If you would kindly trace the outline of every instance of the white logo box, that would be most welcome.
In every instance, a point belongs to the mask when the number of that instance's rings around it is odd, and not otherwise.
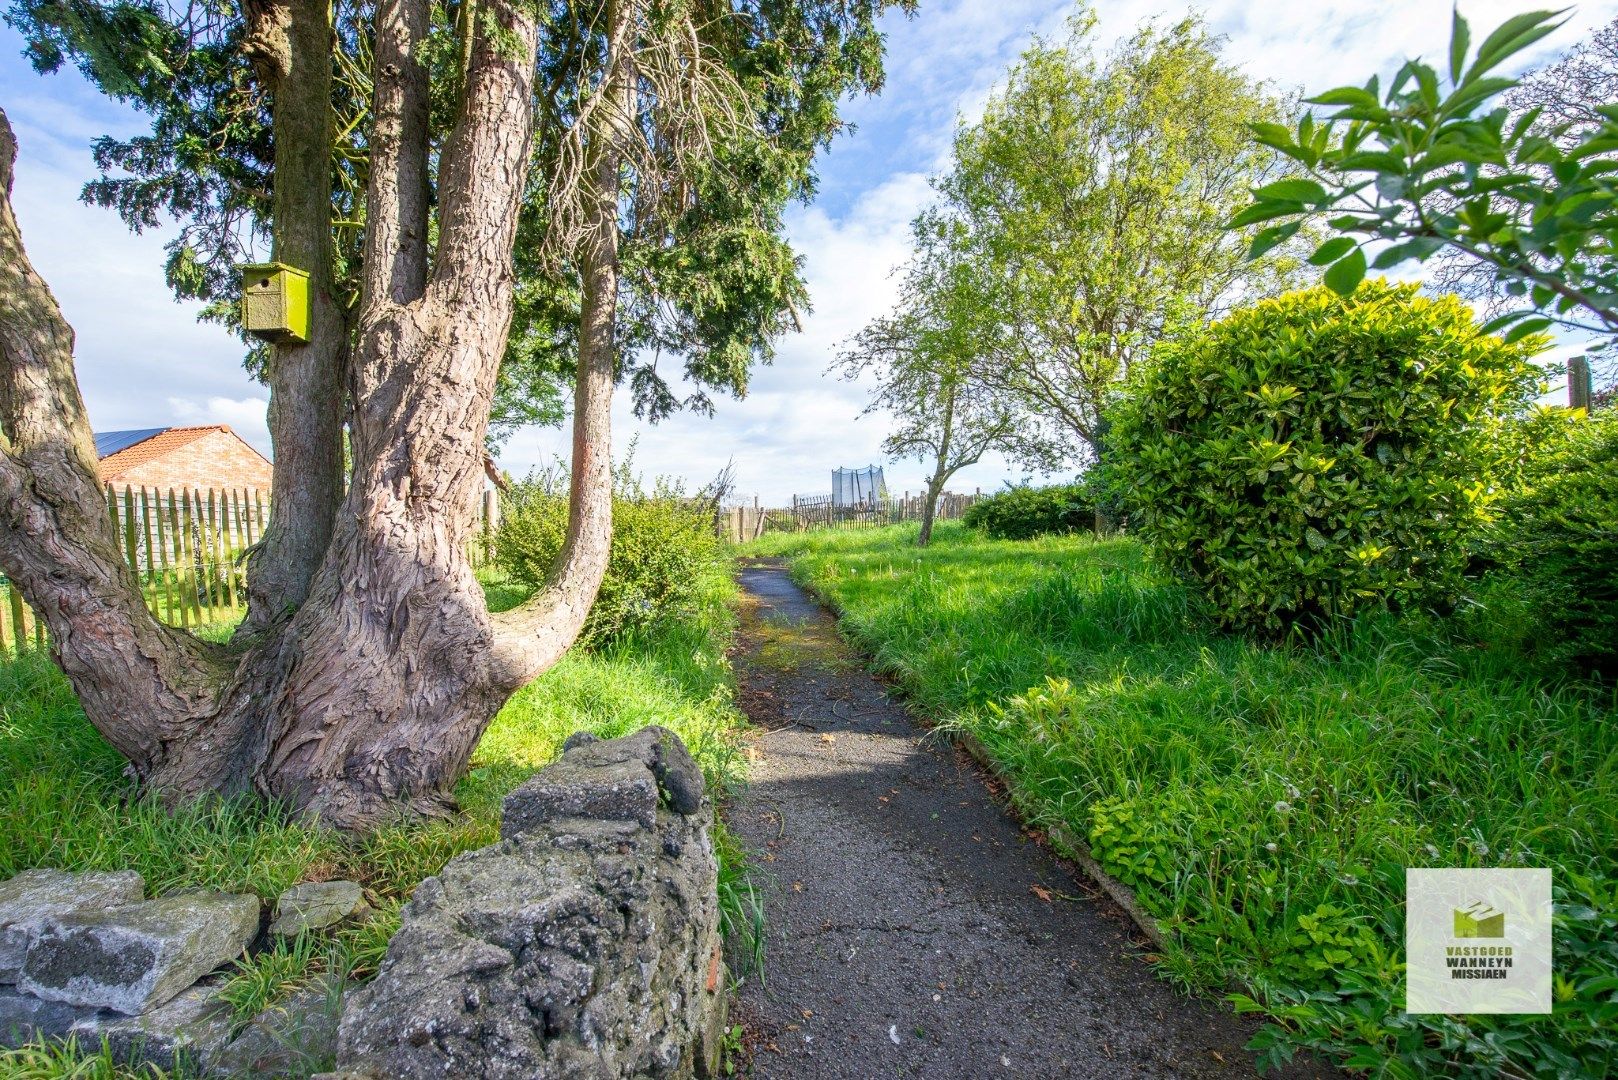
[[[1547,869],[1465,869],[1407,868],[1406,934],[1407,1012],[1461,1014],[1551,1013],[1552,1009],[1552,924],[1551,871]]]

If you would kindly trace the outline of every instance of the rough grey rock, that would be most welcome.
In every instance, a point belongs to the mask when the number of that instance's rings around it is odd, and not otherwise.
[[[722,977],[714,979],[718,918],[710,807],[700,798],[690,814],[657,805],[653,761],[689,760],[673,734],[654,728],[623,739],[577,745],[528,784],[529,795],[508,800],[503,842],[458,857],[416,889],[375,981],[347,997],[339,1033],[338,1069],[396,1080],[451,1076],[473,1080],[549,1078],[686,1077],[696,1071],[702,1033],[725,990]],[[587,808],[604,808],[601,820],[575,816]],[[685,776],[677,779],[684,801],[692,790]],[[513,829],[512,807],[521,814],[524,828]]]
[[[274,920],[269,928],[271,935],[293,937],[302,931],[324,929],[351,919],[361,918],[370,911],[362,888],[356,882],[338,881],[301,883],[287,890],[278,898]]]
[[[104,1013],[77,1021],[69,1031],[82,1045],[97,1046],[104,1040],[115,1060],[130,1064],[148,1062],[161,1068],[206,1074],[213,1069],[220,1053],[232,1040],[233,1014],[230,1006],[219,997],[220,985],[210,982],[191,987],[169,1001],[135,1017]]]
[[[611,740],[569,738],[561,757],[506,796],[503,805],[501,836],[507,839],[546,823],[571,817],[632,821],[650,829],[655,823],[660,794],[674,812],[690,816],[702,806],[705,792],[702,772],[679,737],[667,729],[653,724],[627,737]]]
[[[599,737],[591,732],[582,729],[573,732],[563,742],[562,749],[564,753],[579,746],[601,741]]]
[[[211,1065],[217,1074],[234,1077],[249,1076],[261,1078],[308,1077],[313,1070],[329,1066],[334,1060],[343,987],[334,977],[324,977],[256,1016],[227,1047],[216,1056]]]
[[[29,944],[18,982],[20,989],[46,999],[112,1010],[132,1016],[161,1005],[222,964],[240,956],[259,929],[258,897],[210,892],[187,892],[98,912],[63,916],[46,921]]]
[[[50,1002],[17,990],[13,987],[0,987],[0,1046],[16,1047],[38,1038],[61,1038],[66,1036],[73,1024],[96,1014],[96,1010],[87,1009],[58,1002]]]
[[[85,911],[93,911],[142,900],[144,887],[142,877],[134,871],[74,873],[44,868],[25,870],[0,884],[0,983],[15,982],[30,940],[44,922],[53,918]]]

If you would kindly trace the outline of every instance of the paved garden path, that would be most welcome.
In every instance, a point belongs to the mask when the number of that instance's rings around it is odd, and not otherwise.
[[[768,918],[764,979],[748,978],[736,1013],[748,1027],[753,1076],[798,1078],[1201,1077],[1253,1075],[1252,1055],[1242,1048],[1253,1029],[1216,1003],[1187,998],[1153,976],[1131,922],[1014,822],[970,759],[924,731],[840,643],[830,617],[775,564],[757,561],[740,571],[746,602],[737,660],[740,702],[760,730],[750,748],[752,781],[726,815],[753,855]]]

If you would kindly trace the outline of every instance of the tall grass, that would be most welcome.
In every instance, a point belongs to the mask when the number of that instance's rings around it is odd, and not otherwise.
[[[362,929],[271,949],[242,962],[230,983],[229,997],[245,1016],[325,970],[359,978],[373,971],[401,901],[456,854],[496,841],[502,797],[556,756],[565,737],[580,728],[610,738],[656,722],[684,738],[720,796],[743,776],[731,734],[742,719],[732,703],[732,677],[725,655],[732,634],[734,586],[725,567],[704,579],[700,603],[678,620],[623,638],[601,651],[574,650],[549,672],[517,693],[488,727],[456,792],[463,813],[448,821],[394,825],[356,839],[312,826],[281,807],[250,798],[216,800],[170,810],[131,791],[121,758],[89,724],[61,672],[40,652],[0,663],[0,880],[37,865],[71,870],[135,869],[145,877],[148,896],[196,886],[254,893],[269,902],[298,881],[352,878],[378,893],[384,917]],[[0,1076],[131,1077],[88,1048],[35,1047],[0,1055]],[[721,842],[726,924],[740,935],[733,945],[749,955],[761,938],[747,933],[753,915],[739,848]],[[507,609],[523,599],[526,588],[493,576],[485,584],[492,608]]]
[[[1618,873],[1618,744],[1612,691],[1563,683],[1530,665],[1519,647],[1509,587],[1452,618],[1367,618],[1310,648],[1269,648],[1213,631],[1185,591],[1157,576],[1134,541],[1073,538],[994,543],[947,523],[927,550],[913,548],[914,529],[769,536],[752,551],[793,556],[794,573],[838,607],[845,627],[930,715],[975,733],[1008,774],[1018,808],[1037,822],[1060,822],[1086,840],[1107,869],[1131,885],[1172,936],[1160,970],[1185,985],[1208,989],[1238,983],[1275,1021],[1257,1043],[1275,1061],[1304,1045],[1384,1075],[1605,1075],[1614,1068],[1618,1000]],[[1402,1012],[1403,886],[1408,866],[1551,866],[1557,882],[1557,1011],[1552,1017],[1412,1017]]]

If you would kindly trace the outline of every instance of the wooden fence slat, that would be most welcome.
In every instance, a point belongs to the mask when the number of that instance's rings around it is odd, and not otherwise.
[[[187,532],[189,524],[189,512],[187,501],[183,497],[183,488],[178,496],[172,487],[170,491],[171,516],[174,527],[173,533],[175,552],[176,585],[182,609],[182,626],[190,626],[194,608],[198,605],[191,570],[187,556],[188,546]]]
[[[221,500],[216,510],[216,492],[210,488],[208,495],[209,519],[213,529],[212,550],[216,567],[216,575],[222,579],[223,595],[227,604],[233,611],[236,606],[235,593],[232,575],[227,556],[228,547],[224,539],[225,525]]]
[[[176,618],[175,596],[169,569],[169,562],[166,543],[163,532],[162,501],[160,491],[154,490],[152,503],[156,517],[155,546],[149,543],[149,558],[153,558],[153,567],[162,582],[164,601],[168,622],[174,623]],[[143,501],[145,498],[145,491],[143,487]]]
[[[22,599],[14,582],[8,586],[9,600],[9,605],[12,621],[12,635],[15,647],[15,654],[20,657],[26,644],[26,626]]]

